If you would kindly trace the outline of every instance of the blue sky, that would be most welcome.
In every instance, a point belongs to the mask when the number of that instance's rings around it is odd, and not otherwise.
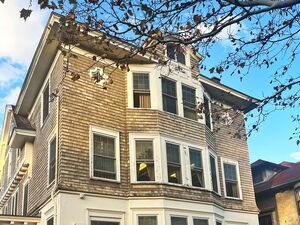
[[[10,0],[5,2],[5,4],[0,4],[0,31],[6,31],[1,34],[0,49],[0,124],[2,125],[3,116],[5,104],[13,104],[16,102],[23,80],[25,76],[32,57],[49,15],[48,11],[41,11],[35,7],[32,16],[25,22],[19,18],[19,12],[22,7],[26,7],[27,1]],[[297,146],[295,140],[288,140],[296,125],[291,122],[291,115],[296,114],[297,109],[276,112],[269,116],[268,120],[261,125],[259,131],[254,133],[249,139],[249,149],[251,163],[259,158],[279,163],[282,161],[300,161],[300,146]],[[269,77],[270,71],[260,70],[255,69],[242,81],[233,77],[223,77],[222,82],[223,83],[255,97],[260,98],[265,95],[272,93],[272,89],[269,83]],[[212,61],[217,60],[225,54],[226,50],[231,47],[229,42],[223,41],[211,51]],[[295,63],[299,65],[300,59]]]

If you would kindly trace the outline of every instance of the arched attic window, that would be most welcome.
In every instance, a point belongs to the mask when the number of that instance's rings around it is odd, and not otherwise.
[[[167,54],[168,58],[169,58],[178,62],[185,65],[186,63],[185,53],[184,49],[177,45],[170,43],[171,44],[167,44]]]

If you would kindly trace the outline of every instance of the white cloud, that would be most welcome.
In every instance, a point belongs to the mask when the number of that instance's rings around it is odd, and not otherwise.
[[[29,1],[9,0],[2,4],[1,2],[0,13],[0,30],[1,34],[0,49],[0,57],[9,58],[12,62],[17,63],[23,64],[28,66],[31,60],[37,45],[45,26],[47,19],[49,15],[49,11],[41,10],[35,4],[32,8],[33,12],[26,22],[25,20],[20,18],[20,10],[23,8],[28,8]]]
[[[292,153],[291,152],[290,157],[291,157],[295,159],[296,160],[300,160],[300,151]]]
[[[3,88],[3,90],[12,86],[16,83],[22,81],[24,77],[24,70],[19,66],[14,65],[7,61],[2,61],[4,62],[0,62],[0,85],[1,91]]]
[[[5,106],[8,104],[15,104],[18,98],[21,88],[20,87],[16,87],[12,89],[4,96],[4,97],[0,99],[0,112],[4,112]]]

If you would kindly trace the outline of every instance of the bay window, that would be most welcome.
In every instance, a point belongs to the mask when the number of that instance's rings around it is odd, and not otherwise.
[[[225,163],[223,163],[224,175],[225,182],[226,196],[228,197],[239,198],[239,189],[237,173],[237,166],[233,164]]]
[[[149,74],[143,73],[134,73],[133,76],[133,89],[134,107],[137,108],[151,108],[150,90],[149,79]]]
[[[137,181],[155,181],[154,159],[153,150],[153,141],[151,140],[137,140],[136,143],[136,165],[137,177]]]
[[[184,113],[184,117],[196,120],[196,98],[195,89],[189,87],[184,85],[182,85],[182,93],[183,103]]]
[[[206,219],[200,219],[194,218],[193,221],[193,225],[208,225],[208,220]]]
[[[202,152],[196,149],[194,149],[190,148],[189,151],[190,160],[191,176],[192,182],[192,186],[200,187],[204,187],[204,178],[203,169],[202,156]]]
[[[172,113],[177,114],[177,95],[176,86],[176,82],[171,80],[164,77],[162,77],[162,90],[163,106],[163,110]]]
[[[181,166],[180,147],[179,145],[168,143],[166,143],[167,160],[168,178],[168,182],[173,183],[178,183],[178,184],[182,183]]]
[[[158,225],[157,222],[157,217],[155,216],[138,216],[138,225]]]
[[[171,219],[171,225],[188,225],[187,218],[183,217],[176,217],[172,216]]]
[[[115,180],[117,179],[116,172],[116,158],[115,143],[115,139],[114,137],[106,136],[101,134],[93,133],[93,175],[94,177],[107,179]]]

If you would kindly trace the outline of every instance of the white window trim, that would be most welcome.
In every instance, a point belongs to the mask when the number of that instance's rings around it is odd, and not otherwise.
[[[189,215],[183,215],[173,214],[169,214],[168,219],[170,221],[167,221],[167,224],[173,225],[171,223],[171,219],[172,217],[179,218],[185,218],[187,222],[187,225],[191,224],[189,222],[191,219]]]
[[[49,188],[56,180],[57,176],[56,177],[57,171],[57,160],[58,150],[57,152],[58,148],[58,139],[56,135],[56,130],[53,132],[52,132],[48,139],[48,158],[47,165],[48,163],[47,170],[47,183]],[[55,160],[56,160],[55,165],[55,176],[53,181],[49,182],[50,170],[50,147],[51,143],[54,138],[56,138],[56,148],[55,155],[56,153]]]
[[[210,177],[211,191],[221,196],[221,189],[220,180],[219,173],[218,158],[217,154],[213,152],[213,151],[209,149],[208,159],[209,165]],[[217,176],[217,180],[218,192],[216,192],[213,190],[212,179],[211,170],[210,159],[210,155],[212,155],[215,159],[215,167]]]
[[[44,124],[47,120],[49,116],[51,110],[50,107],[51,106],[50,101],[51,86],[50,85],[50,77],[48,77],[42,87],[41,92],[41,102],[40,100],[41,108],[40,115],[41,115],[40,119],[41,123],[40,122],[40,127],[43,127]],[[46,116],[45,121],[43,120],[44,108],[43,104],[44,102],[44,92],[48,84],[49,86],[49,102],[48,107],[49,111],[47,117]]]
[[[130,161],[131,183],[157,183],[162,181],[161,170],[161,163],[160,158],[161,160],[160,154],[161,156],[160,143],[160,138],[158,133],[130,133],[129,136],[129,141],[130,157]],[[151,140],[153,144],[153,149],[154,165],[155,177],[155,181],[137,181],[136,157],[136,141],[138,140]]]
[[[26,216],[28,213],[28,207],[29,193],[29,181],[27,178],[23,184],[22,191],[23,189],[22,196],[22,215],[24,215],[24,194],[25,186],[28,185],[28,189],[27,202],[27,209]]]
[[[161,75],[160,84],[161,88],[160,97],[162,103],[161,106],[161,111],[168,113],[172,115],[176,115],[182,117],[183,117],[183,103],[182,105],[181,103],[182,107],[180,107],[180,103],[182,102],[182,97],[181,82],[179,82],[176,78],[170,77],[172,76]],[[164,111],[163,107],[163,103],[162,82],[162,78],[166,79],[167,80],[171,81],[175,83],[176,93],[176,113],[172,113],[167,111]]]
[[[223,184],[224,194],[225,198],[238,200],[242,200],[243,199],[242,194],[241,181],[240,176],[239,165],[238,161],[221,157],[221,167],[223,179]],[[234,197],[227,196],[226,185],[225,178],[224,167],[224,163],[234,165],[236,166],[236,170],[237,176],[238,186],[239,196],[238,198]]]
[[[135,216],[135,220],[133,224],[140,225],[139,222],[139,217],[156,217],[157,221],[157,224],[155,225],[160,225],[160,221],[162,221],[158,212],[157,213],[153,212],[149,213],[145,213],[147,214],[141,213],[136,213]]]
[[[209,221],[208,222],[208,225],[212,224],[210,222],[210,218],[208,217],[202,217],[196,216],[192,216],[191,220],[191,224],[194,225],[194,219],[205,220]]]
[[[14,192],[12,196],[11,197],[11,215],[17,215],[18,208],[19,202],[19,188],[17,188]],[[16,194],[18,193],[17,203],[18,203],[16,206]],[[15,210],[16,208],[16,212]],[[15,207],[12,207],[13,206]]]
[[[210,130],[213,131],[214,129],[212,117],[212,112],[211,99],[209,95],[207,93],[203,92],[203,103],[204,105],[204,100],[205,96],[208,100],[208,101],[210,116],[210,127],[211,125]],[[204,120],[203,120],[204,122],[205,127],[206,125],[206,120],[205,116],[206,117],[205,113],[203,113]]]
[[[92,209],[88,208],[87,211],[87,220],[86,224],[91,225],[91,222],[92,220],[97,221],[102,221],[117,222],[121,225],[124,225],[125,223],[125,212],[118,211],[100,210],[96,209]]]
[[[91,125],[90,128],[90,154],[90,177],[91,179],[108,181],[112,182],[116,182],[119,183],[120,181],[120,145],[119,132],[102,127],[98,126],[95,126]],[[94,172],[93,157],[94,153],[93,142],[93,134],[97,134],[109,137],[114,138],[115,142],[115,147],[116,167],[116,179],[110,179],[98,177],[93,176]]]

